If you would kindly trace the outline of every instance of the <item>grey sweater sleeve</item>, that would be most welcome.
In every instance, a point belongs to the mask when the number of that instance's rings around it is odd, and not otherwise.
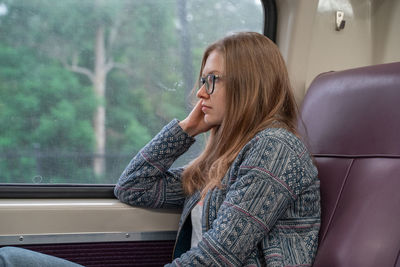
[[[182,187],[181,176],[184,168],[169,169],[174,161],[181,155],[194,143],[195,139],[186,134],[178,124],[176,118],[163,128],[131,161],[121,175],[115,187],[114,192],[120,201],[131,205],[155,208],[182,208],[185,198]]]

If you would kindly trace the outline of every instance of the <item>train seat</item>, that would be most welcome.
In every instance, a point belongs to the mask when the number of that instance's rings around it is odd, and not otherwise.
[[[340,71],[321,74],[313,81],[305,97],[300,113],[299,128],[314,157],[319,173],[321,189],[322,221],[318,251],[313,267],[377,267],[400,267],[400,62]]]

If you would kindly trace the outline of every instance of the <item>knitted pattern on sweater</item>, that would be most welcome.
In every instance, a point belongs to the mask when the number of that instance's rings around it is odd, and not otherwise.
[[[278,128],[269,128],[260,132],[244,146],[223,178],[221,188],[216,188],[208,192],[204,201],[202,222],[203,236],[197,247],[190,249],[191,230],[190,211],[200,199],[199,191],[191,196],[184,196],[181,180],[182,168],[169,169],[173,162],[188,149],[195,140],[184,132],[179,126],[177,120],[173,120],[148,144],[133,158],[122,174],[115,188],[115,194],[123,202],[136,206],[159,208],[183,208],[174,254],[175,259],[169,266],[311,266],[316,253],[320,223],[320,198],[317,171],[308,152],[303,144],[296,136],[284,129]]]

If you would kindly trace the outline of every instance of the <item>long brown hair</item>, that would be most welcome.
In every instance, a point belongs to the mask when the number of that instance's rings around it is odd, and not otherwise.
[[[286,66],[277,46],[264,35],[253,32],[241,32],[224,38],[209,46],[204,53],[199,78],[211,52],[215,50],[223,55],[225,62],[225,74],[226,106],[225,117],[220,125],[211,129],[209,137],[204,151],[186,167],[183,173],[183,188],[188,195],[192,194],[197,190],[201,190],[203,196],[211,189],[220,185],[221,180],[236,157],[245,144],[251,140],[257,132],[269,127],[282,127],[296,134],[296,126],[297,109],[291,88]]]

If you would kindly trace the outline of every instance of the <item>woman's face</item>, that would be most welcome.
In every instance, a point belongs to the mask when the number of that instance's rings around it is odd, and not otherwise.
[[[204,118],[205,122],[209,124],[214,126],[221,125],[225,115],[226,98],[225,95],[225,68],[224,59],[220,52],[214,50],[209,54],[202,72],[202,76],[204,79],[207,75],[212,74],[219,76],[215,81],[214,91],[211,95],[207,94],[206,89],[206,84],[200,87],[197,93],[197,97],[201,99],[202,105],[202,111],[204,114]],[[211,89],[213,83],[209,83],[210,89]]]

